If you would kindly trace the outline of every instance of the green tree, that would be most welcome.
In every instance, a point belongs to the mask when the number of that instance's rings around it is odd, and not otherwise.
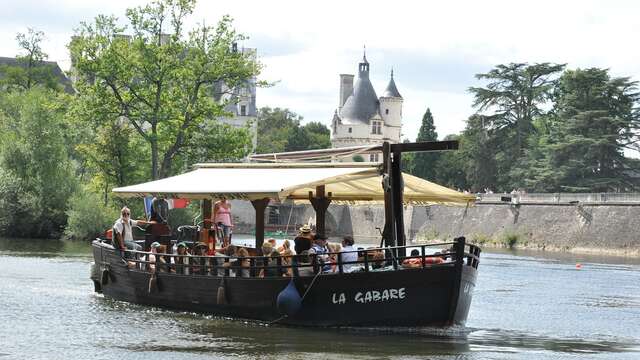
[[[258,138],[257,153],[268,153],[330,148],[330,130],[323,124],[319,122],[310,122],[302,126],[300,124],[303,118],[287,109],[263,107],[258,114]]]
[[[465,147],[467,143],[465,140],[464,136],[456,135],[447,135],[443,140],[458,140],[460,143],[460,149],[457,151],[448,151],[441,153],[435,165],[435,182],[451,188],[465,190],[469,188],[466,173],[466,168],[469,162],[468,155],[469,152]]]
[[[535,172],[529,179],[536,188],[551,191],[621,191],[637,189],[638,184],[628,171],[636,165],[629,159],[625,158],[624,149],[635,144],[636,134],[640,128],[639,118],[635,108],[638,98],[637,83],[627,78],[611,78],[606,69],[591,68],[565,71],[559,80],[554,116],[549,119],[548,131],[537,141],[540,151],[532,155]]]
[[[329,137],[330,131],[324,124],[317,122],[311,122],[303,126],[295,122],[289,132],[289,136],[285,147],[285,151],[296,151],[318,149],[328,148],[331,146]]]
[[[45,62],[48,56],[42,49],[41,44],[45,37],[43,32],[29,28],[27,33],[18,33],[16,37],[21,53],[16,57],[16,65],[6,64],[0,66],[0,85],[10,90],[17,90],[21,91],[28,90],[35,86],[42,86],[56,90],[61,90],[62,88],[58,83],[53,71],[53,65]]]
[[[283,152],[287,147],[290,137],[291,129],[295,127],[299,127],[299,123],[304,118],[287,109],[264,107],[258,111],[258,126],[257,153],[266,153]]]
[[[130,37],[120,35],[126,30],[118,26],[116,17],[98,16],[93,23],[81,23],[70,45],[72,63],[78,78],[78,106],[83,108],[86,120],[113,118],[123,119],[148,146],[150,159],[150,178],[155,179],[172,175],[174,162],[186,147],[194,145],[195,134],[221,128],[204,126],[204,124],[226,114],[224,110],[225,101],[215,101],[233,89],[245,85],[248,80],[259,74],[261,67],[250,53],[237,51],[236,43],[245,38],[233,29],[231,18],[225,17],[214,27],[200,25],[185,36],[184,21],[194,12],[195,0],[159,0],[148,5],[127,10],[126,17],[132,33]]]
[[[416,153],[413,159],[411,173],[416,176],[429,180],[434,180],[436,176],[435,173],[435,166],[440,154],[431,152],[433,153]],[[429,108],[428,108],[423,116],[421,126],[416,141],[418,142],[437,141],[438,137],[434,123],[434,120],[431,112]]]
[[[475,75],[480,80],[484,80],[488,82],[485,87],[472,87],[468,90],[475,96],[473,106],[477,108],[479,112],[490,112],[483,117],[488,134],[495,148],[498,174],[497,185],[504,188],[522,186],[518,176],[511,174],[512,170],[519,171],[525,158],[525,150],[530,137],[535,131],[533,123],[536,118],[545,114],[544,105],[548,103],[552,96],[557,80],[557,75],[566,65],[545,63],[531,65],[524,63],[511,63],[507,65],[498,65],[487,73]]]
[[[65,212],[68,199],[77,188],[73,168],[68,158],[63,131],[64,113],[66,109],[67,100],[65,95],[37,87],[33,87],[29,90],[7,94],[0,99],[0,130],[3,135],[0,140],[0,233],[13,236],[44,237],[53,237],[59,235],[66,222]]]

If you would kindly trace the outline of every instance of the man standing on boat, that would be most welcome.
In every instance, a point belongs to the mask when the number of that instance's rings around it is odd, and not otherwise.
[[[121,209],[121,217],[117,219],[113,227],[113,244],[114,248],[121,251],[121,255],[123,258],[125,254],[125,250],[134,250],[138,251],[142,250],[142,247],[134,242],[132,230],[132,226],[144,225],[149,223],[143,220],[133,220],[130,218],[131,214],[130,209],[126,206]]]
[[[302,253],[302,252],[311,248],[313,240],[313,235],[311,232],[311,228],[307,223],[300,228],[297,236],[294,240],[294,249],[297,255]]]
[[[312,246],[309,250],[310,255],[316,254],[316,260],[321,267],[322,272],[331,272],[331,266],[329,261],[329,257],[328,253],[330,252],[327,246],[327,239],[324,235],[320,234],[316,234],[314,238],[314,242]]]
[[[232,226],[231,205],[225,197],[221,197],[221,199],[214,204],[213,209],[213,222],[216,227],[218,236],[223,238],[223,242],[222,247],[227,247],[230,243],[230,238]]]

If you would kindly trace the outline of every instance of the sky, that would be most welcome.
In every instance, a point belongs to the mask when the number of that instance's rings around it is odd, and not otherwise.
[[[236,29],[249,37],[240,46],[258,49],[259,60],[266,66],[259,79],[276,83],[272,88],[258,89],[257,106],[286,107],[304,117],[304,121],[319,121],[329,125],[338,102],[339,73],[355,74],[365,46],[371,72],[370,77],[376,91],[380,96],[388,82],[392,67],[397,86],[404,99],[402,136],[415,141],[425,109],[431,108],[439,138],[464,130],[465,119],[475,112],[468,87],[483,85],[473,76],[488,71],[497,64],[513,62],[547,62],[566,63],[569,68],[608,67],[614,76],[629,76],[636,80],[640,79],[640,48],[637,44],[640,37],[640,1],[499,1],[495,0],[471,1],[331,1],[200,1],[187,26],[202,22],[213,25],[226,13],[233,18]],[[0,0],[0,56],[14,56],[18,51],[14,35],[31,27],[45,32],[46,38],[43,48],[51,60],[58,61],[65,71],[69,66],[67,44],[80,21],[90,21],[98,14],[116,15],[124,22],[126,9],[148,1],[40,0]]]

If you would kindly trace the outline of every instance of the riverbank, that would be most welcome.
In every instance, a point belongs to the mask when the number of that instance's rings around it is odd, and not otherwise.
[[[542,251],[632,257],[640,257],[640,206],[636,204],[540,204],[480,203],[471,207],[423,206],[407,206],[404,213],[405,225],[408,241],[416,243],[441,240],[448,241],[458,236],[464,236],[471,241],[484,247],[525,249]],[[380,235],[377,228],[384,226],[384,209],[380,206],[356,206],[330,205],[325,224],[330,237],[353,236],[357,243],[368,244],[380,243]],[[307,205],[280,205],[269,208],[267,218],[277,225],[289,225],[290,229],[315,219],[313,209]],[[251,229],[255,221],[255,212],[248,202],[235,201],[233,206],[236,230]]]

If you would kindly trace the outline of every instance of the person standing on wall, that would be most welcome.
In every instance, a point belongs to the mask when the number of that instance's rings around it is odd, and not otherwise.
[[[231,205],[229,201],[225,197],[221,197],[221,199],[214,204],[213,209],[213,223],[215,224],[217,231],[216,233],[219,238],[222,237],[223,241],[222,247],[226,247],[230,244],[231,230],[233,226],[232,221],[231,209]]]

